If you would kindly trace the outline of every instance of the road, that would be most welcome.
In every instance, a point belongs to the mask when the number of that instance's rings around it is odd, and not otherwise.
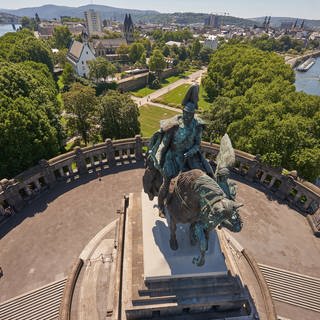
[[[139,105],[137,106],[141,106],[145,104],[154,104],[149,102],[153,101],[152,100],[157,98],[174,89],[179,86],[188,83],[192,84],[190,83],[196,82],[200,83],[202,74],[206,72],[208,68],[204,68],[202,69],[197,71],[184,78],[180,79],[173,83],[154,92],[142,98],[132,96],[132,99]],[[156,105],[160,107],[168,107],[166,106],[158,103],[154,105]],[[176,111],[180,109],[170,108]]]
[[[291,66],[293,69],[297,64],[297,63],[310,57],[315,57],[320,55],[320,50],[314,50],[314,51],[306,53],[306,54],[296,57],[285,56],[285,62]]]

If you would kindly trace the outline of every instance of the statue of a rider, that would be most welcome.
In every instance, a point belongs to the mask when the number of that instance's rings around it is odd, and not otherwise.
[[[182,102],[183,110],[183,114],[160,122],[160,130],[152,137],[149,150],[149,154],[153,161],[154,166],[158,169],[161,174],[163,179],[159,192],[158,199],[159,215],[164,217],[164,207],[170,184],[171,179],[175,177],[181,172],[187,171],[193,169],[200,169],[212,177],[214,176],[212,169],[208,162],[202,155],[200,151],[200,146],[204,122],[199,118],[194,116],[198,106],[198,98],[199,86],[195,83],[189,89],[185,97]]]

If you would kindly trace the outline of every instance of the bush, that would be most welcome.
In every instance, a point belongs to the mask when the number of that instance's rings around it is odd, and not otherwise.
[[[149,86],[151,89],[157,89],[161,88],[161,85],[159,79],[156,78]]]

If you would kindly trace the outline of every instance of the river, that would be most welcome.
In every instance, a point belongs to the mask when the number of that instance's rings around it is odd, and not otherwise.
[[[315,64],[306,72],[301,72],[295,71],[296,75],[296,79],[295,84],[297,91],[303,91],[309,94],[314,95],[319,95],[320,97],[320,58],[317,58]]]
[[[1,36],[8,32],[12,32],[16,30],[12,30],[14,29],[13,28],[11,24],[0,24],[0,36]],[[17,24],[16,25],[15,24],[16,28],[17,29],[21,26]]]

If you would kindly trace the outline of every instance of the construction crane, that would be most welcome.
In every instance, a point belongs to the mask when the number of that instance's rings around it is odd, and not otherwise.
[[[271,17],[270,15],[267,21],[266,28],[267,33],[269,30],[270,25]]]

